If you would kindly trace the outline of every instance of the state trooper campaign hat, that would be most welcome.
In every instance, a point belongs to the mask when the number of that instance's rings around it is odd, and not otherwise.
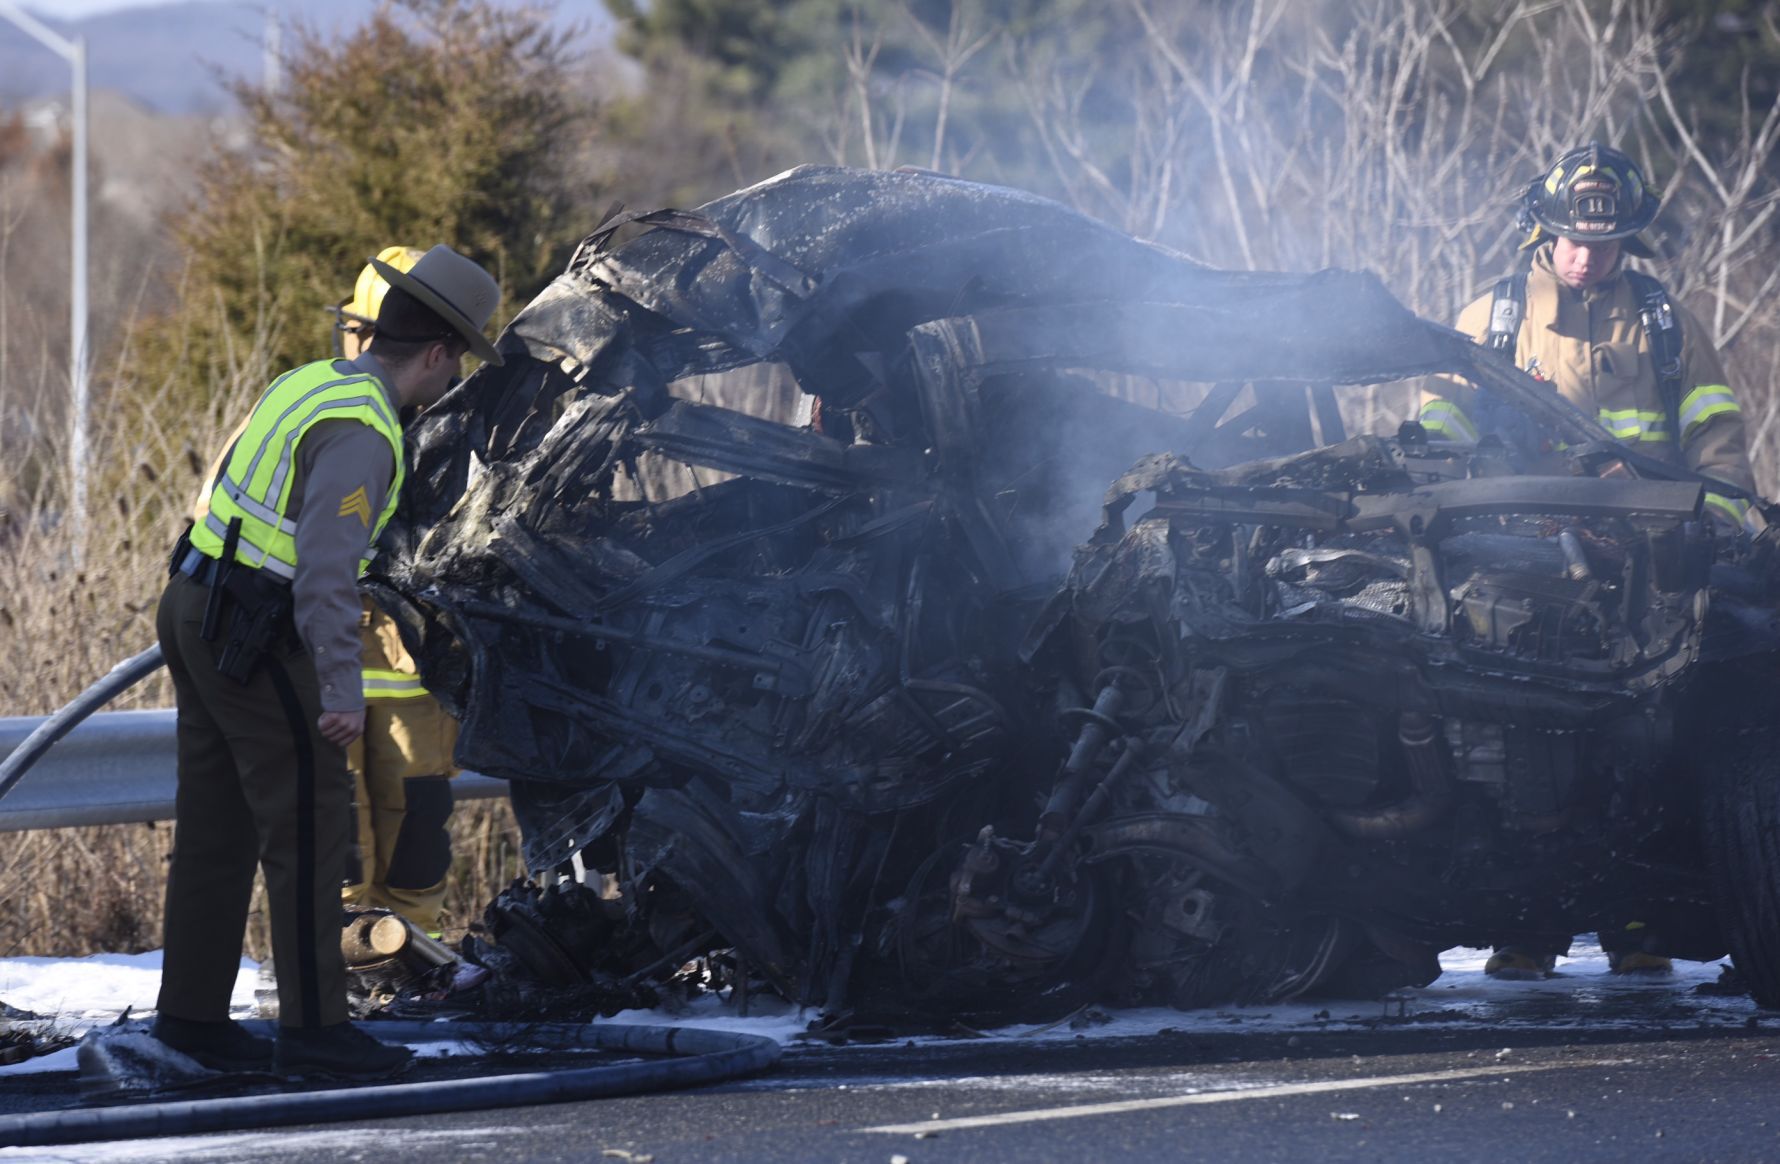
[[[334,309],[340,316],[368,325],[374,325],[389,285],[376,270],[376,262],[386,263],[404,272],[412,269],[425,254],[417,248],[395,245],[384,248],[360,272],[355,282],[352,297]]]
[[[406,272],[375,257],[369,263],[390,286],[404,291],[433,311],[467,342],[471,351],[486,363],[499,366],[504,361],[483,332],[500,298],[499,284],[479,265],[444,245],[437,245],[426,253]]]

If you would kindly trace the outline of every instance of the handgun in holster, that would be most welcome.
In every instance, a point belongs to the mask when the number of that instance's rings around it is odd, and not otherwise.
[[[256,569],[239,564],[236,559],[241,523],[238,517],[230,521],[219,560],[211,576],[210,589],[200,633],[205,641],[216,642],[220,632],[223,644],[216,661],[216,671],[240,685],[248,683],[264,653],[295,633],[292,618],[293,602],[290,587]],[[225,608],[228,614],[226,631],[221,624]]]

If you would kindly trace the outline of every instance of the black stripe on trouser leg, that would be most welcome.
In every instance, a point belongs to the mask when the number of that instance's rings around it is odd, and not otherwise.
[[[303,1014],[303,1028],[320,1027],[320,1003],[315,940],[315,909],[316,775],[310,727],[295,688],[281,662],[267,654],[264,660],[269,676],[285,712],[292,733],[297,770],[296,934],[298,958],[299,999]]]

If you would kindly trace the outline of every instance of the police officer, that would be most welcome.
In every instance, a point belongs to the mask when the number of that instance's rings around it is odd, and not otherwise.
[[[1660,199],[1631,158],[1617,150],[1595,143],[1566,153],[1524,191],[1520,211],[1531,263],[1525,272],[1503,280],[1460,313],[1457,329],[1498,350],[1598,421],[1614,438],[1641,451],[1741,489],[1753,488],[1743,414],[1709,334],[1654,278],[1626,268],[1625,256],[1648,258],[1652,252],[1637,236],[1655,219]],[[1500,420],[1473,389],[1443,386],[1422,405],[1418,421],[1432,437],[1473,443]],[[1568,939],[1525,939],[1498,948],[1486,964],[1486,973],[1503,979],[1549,976]],[[1613,971],[1669,972],[1672,962],[1655,947],[1660,937],[1635,924],[1627,930],[1600,933]],[[1761,522],[1747,501],[1730,494],[1707,491],[1707,513],[1727,532]]]
[[[499,298],[496,281],[472,261],[436,246],[404,273],[374,259],[373,267],[389,283],[371,349],[353,360],[323,360],[288,371],[267,387],[213,482],[208,515],[180,541],[157,614],[157,630],[176,690],[179,764],[175,843],[168,883],[162,980],[154,1032],[163,1042],[216,1069],[272,1069],[293,1077],[383,1078],[405,1070],[410,1052],[380,1043],[347,1022],[346,979],[339,938],[339,897],[352,831],[346,747],[363,734],[365,715],[360,668],[358,574],[396,504],[403,478],[402,409],[430,405],[448,391],[466,349],[495,364],[501,359],[482,333]],[[227,1018],[256,865],[264,872],[278,979],[280,1024],[276,1042],[252,1035]]]
[[[451,862],[449,819],[453,804],[450,782],[457,725],[424,688],[393,620],[367,598],[361,614],[362,681],[366,708],[365,734],[349,748],[348,762],[355,784],[357,840],[342,895],[346,906],[386,908],[398,912],[428,934],[439,937],[446,876]],[[374,339],[376,320],[389,285],[369,263],[355,281],[353,297],[336,308],[341,355],[355,360]],[[419,249],[393,245],[378,253],[377,260],[399,271],[408,271],[423,257]]]

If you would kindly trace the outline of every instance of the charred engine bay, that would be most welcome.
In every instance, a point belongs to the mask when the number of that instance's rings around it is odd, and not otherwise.
[[[553,1015],[645,1004],[697,967],[700,989],[767,989],[838,1016],[1040,1015],[1088,999],[1197,1005],[1426,982],[1443,947],[1639,923],[1679,954],[1723,953],[1693,805],[1672,772],[1698,677],[1715,667],[1764,667],[1775,642],[1766,542],[1712,540],[1701,523],[1698,481],[1513,476],[1513,451],[1432,449],[1413,425],[1393,439],[1346,435],[1336,394],[1345,387],[1445,372],[1490,388],[1584,451],[1605,436],[1590,420],[1459,335],[1409,314],[1370,275],[1235,273],[1206,268],[1030,195],[931,175],[804,167],[692,211],[663,211],[603,227],[499,341],[507,363],[478,370],[412,431],[417,481],[391,532],[378,595],[402,622],[428,685],[461,720],[460,764],[511,781],[533,882],[494,901],[468,952],[491,970],[489,1009]],[[690,379],[771,364],[817,403],[813,425],[788,425],[686,395]],[[1192,410],[1148,408],[1109,384],[1197,385]],[[1740,580],[1722,604],[1707,600],[1715,568]],[[1711,620],[1739,620],[1717,654]],[[1136,497],[1155,502],[1126,527]]]

